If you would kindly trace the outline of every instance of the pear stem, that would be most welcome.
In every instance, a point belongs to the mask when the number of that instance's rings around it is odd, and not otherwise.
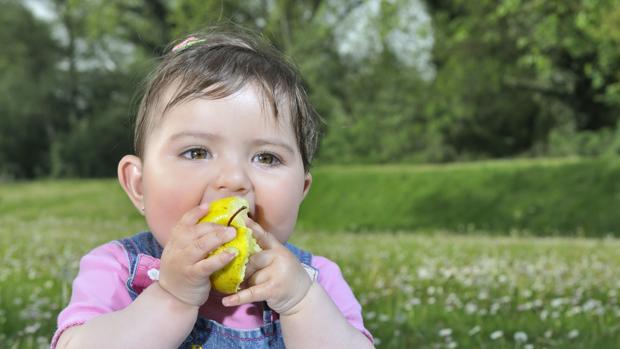
[[[247,209],[248,208],[244,206],[240,208],[232,215],[227,224],[227,226],[231,226],[230,225],[236,216],[237,215],[242,211]]]

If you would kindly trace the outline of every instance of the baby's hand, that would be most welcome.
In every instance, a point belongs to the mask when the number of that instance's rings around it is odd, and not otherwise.
[[[246,282],[249,287],[223,299],[223,305],[228,306],[235,306],[253,302],[266,301],[270,308],[282,315],[289,315],[295,313],[295,307],[305,296],[312,285],[312,281],[296,256],[283,245],[271,234],[265,231],[254,221],[248,218],[247,223],[248,228],[252,229],[257,240],[263,251],[252,255],[247,266],[246,275],[250,275]]]
[[[209,223],[196,223],[207,213],[207,207],[199,206],[187,212],[175,226],[163,251],[161,259],[159,283],[162,288],[182,302],[189,305],[198,307],[207,301],[211,286],[209,278],[211,274],[225,266],[235,257],[235,253],[224,252],[205,259],[206,254],[234,238],[236,234],[235,228]]]

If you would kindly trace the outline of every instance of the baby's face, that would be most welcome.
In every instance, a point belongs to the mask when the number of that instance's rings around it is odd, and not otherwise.
[[[297,217],[299,207],[311,183],[311,176],[305,173],[292,125],[288,117],[282,117],[276,121],[268,108],[263,108],[260,96],[253,86],[248,86],[233,95],[217,100],[197,99],[179,104],[168,111],[161,122],[146,139],[144,155],[142,161],[142,186],[145,215],[150,229],[162,245],[166,244],[174,226],[188,210],[202,203],[208,203],[222,197],[235,195],[246,198],[250,204],[251,217],[266,230],[274,234],[281,242],[285,242],[292,233]]]

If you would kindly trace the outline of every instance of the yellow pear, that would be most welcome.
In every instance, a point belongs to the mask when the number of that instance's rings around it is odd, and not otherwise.
[[[235,238],[212,251],[208,256],[216,255],[229,248],[235,248],[238,252],[237,256],[228,264],[225,267],[211,275],[211,283],[213,288],[218,291],[225,294],[236,293],[245,277],[246,266],[251,255],[262,250],[252,235],[252,230],[246,227],[245,220],[248,215],[248,209],[249,205],[246,199],[238,197],[226,197],[209,203],[209,211],[206,216],[201,219],[198,223],[209,222],[234,227],[238,233]]]

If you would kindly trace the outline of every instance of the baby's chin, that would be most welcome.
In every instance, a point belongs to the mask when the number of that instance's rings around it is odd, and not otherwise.
[[[271,230],[273,231],[267,230],[265,230],[271,233],[281,244],[286,244],[288,240],[292,234],[292,231],[290,230],[285,231],[287,232],[283,232],[276,230]]]
[[[162,234],[157,232],[156,230],[150,229],[150,231],[153,236],[160,246],[165,247],[167,243],[169,240],[169,234]]]

